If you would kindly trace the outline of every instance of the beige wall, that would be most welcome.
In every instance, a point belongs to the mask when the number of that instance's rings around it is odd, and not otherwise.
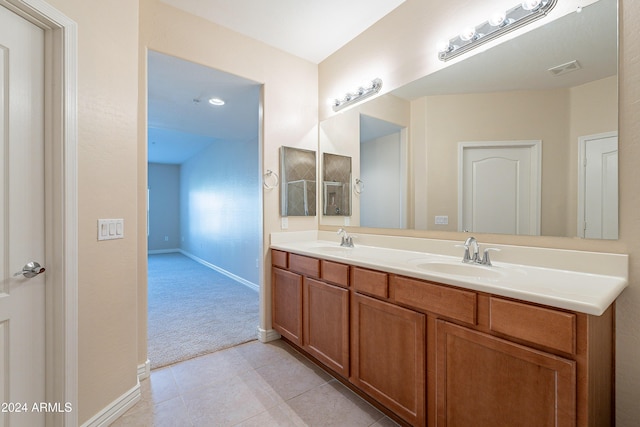
[[[541,235],[575,237],[577,230],[577,140],[581,136],[617,130],[617,77],[612,77],[573,88],[542,91],[521,91],[433,96],[413,101],[412,106],[423,111],[412,115],[412,126],[427,134],[411,139],[412,148],[426,153],[426,158],[416,157],[414,171],[420,170],[420,165],[427,165],[427,180],[415,179],[415,198],[424,198],[429,209],[423,221],[430,230],[457,231],[458,197],[458,143],[464,141],[497,141],[542,140],[542,200]],[[434,215],[449,215],[448,226],[434,226]]]
[[[136,189],[130,184],[137,179],[138,160],[137,156],[138,60],[137,44],[138,34],[138,2],[129,0],[116,0],[105,2],[78,0],[49,0],[51,4],[78,24],[78,251],[78,354],[78,417],[81,424],[136,385],[137,347],[137,229]],[[97,218],[123,218],[125,239],[97,242]]]
[[[616,400],[616,417],[619,426],[633,426],[640,417],[640,406],[636,403],[640,392],[640,330],[637,326],[640,322],[640,218],[640,194],[637,190],[640,174],[637,164],[640,160],[640,65],[637,59],[640,55],[640,22],[635,18],[640,15],[640,1],[620,0],[620,7],[619,129],[620,175],[620,239],[616,241],[602,241],[565,238],[481,235],[479,240],[487,242],[577,249],[630,254],[630,284],[617,301]],[[468,19],[472,22],[480,22],[485,3],[468,0],[455,0],[441,3],[425,2],[421,0],[407,0],[401,6],[321,64],[319,68],[319,87],[320,99],[327,99],[350,88],[357,79],[380,77],[384,81],[383,92],[395,89],[441,67],[437,61],[434,47],[442,34],[448,34],[459,25],[461,19]],[[575,10],[580,1],[569,0],[558,3],[548,19],[552,19]],[[462,239],[462,234],[447,232],[406,232],[396,234]],[[328,107],[321,105],[320,120],[332,116]],[[496,0],[491,6],[512,6],[513,1]]]
[[[430,229],[434,229],[434,216],[439,215],[449,215],[448,231],[456,231],[458,226],[458,142],[492,141],[542,140],[542,196],[541,235],[566,236],[565,221],[558,221],[558,212],[566,212],[566,196],[569,143],[569,98],[567,90],[554,91],[545,91],[450,95],[427,97],[425,115],[428,186],[423,191],[416,182],[416,193],[428,196],[428,208],[427,223]],[[412,141],[416,145],[422,141]]]
[[[146,157],[143,153],[146,148],[146,49],[154,50],[240,76],[263,84],[263,104],[264,110],[262,160],[263,171],[269,170],[279,171],[279,146],[289,146],[317,150],[317,126],[318,106],[316,65],[169,6],[157,0],[140,0],[140,65],[139,81],[140,113],[139,118],[140,130],[138,170],[138,196],[141,201],[146,193]],[[269,236],[271,232],[280,231],[279,200],[279,188],[263,191],[264,217],[263,221],[265,266],[270,262],[268,258]],[[146,247],[144,232],[140,232],[138,257],[140,272],[138,278],[139,301],[138,314],[140,324],[146,323]],[[270,298],[270,269],[263,272],[264,284],[261,294],[261,328],[271,329]],[[317,228],[317,217],[289,217],[288,230],[308,230]],[[146,360],[146,326],[139,331],[139,364]],[[144,213],[144,203],[139,203],[139,215]]]

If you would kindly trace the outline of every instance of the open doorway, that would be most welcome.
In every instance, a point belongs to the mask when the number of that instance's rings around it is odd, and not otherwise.
[[[148,204],[147,228],[149,258],[148,281],[148,356],[153,369],[255,339],[259,318],[259,259],[262,247],[261,151],[260,124],[261,85],[244,78],[149,50],[148,57]]]
[[[360,179],[361,186],[360,201],[360,226],[367,227],[398,228],[407,228],[407,153],[406,128],[390,122],[366,115],[360,113]]]

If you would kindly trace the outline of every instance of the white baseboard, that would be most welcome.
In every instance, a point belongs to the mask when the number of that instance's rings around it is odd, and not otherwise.
[[[258,285],[247,280],[223,269],[200,258],[181,249],[180,248],[179,252],[197,262],[222,274],[232,279],[237,282],[250,288],[259,293],[259,287]]]
[[[162,249],[152,250],[148,250],[148,255],[162,254],[171,253],[177,253],[181,252],[181,250],[177,248],[172,248],[174,249]]]
[[[110,404],[82,425],[82,427],[106,427],[110,425],[118,418],[124,414],[128,410],[141,400],[141,396],[140,381],[131,389]]]
[[[281,338],[281,336],[277,331],[273,329],[267,330],[258,327],[257,332],[257,336],[259,341],[264,343],[272,341],[274,341]]]
[[[138,365],[137,370],[138,380],[141,381],[144,379],[148,378],[150,375],[150,360],[148,359],[142,364]]]

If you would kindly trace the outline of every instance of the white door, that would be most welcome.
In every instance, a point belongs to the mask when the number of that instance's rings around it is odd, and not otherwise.
[[[19,273],[28,262],[35,261],[45,266],[44,225],[44,141],[43,135],[44,35],[42,30],[0,6],[0,141],[2,142],[0,168],[0,269],[2,282],[0,286],[0,398],[1,405],[0,425],[6,427],[28,426],[35,427],[44,425],[44,413],[35,411],[33,406],[45,401],[45,273],[29,278]]]
[[[459,143],[459,231],[510,234],[519,234],[538,235],[540,228],[540,169],[541,141],[515,141],[503,142]]]
[[[580,185],[584,203],[578,208],[583,212],[583,218],[579,218],[578,224],[582,226],[582,230],[578,230],[578,235],[586,238],[613,239],[618,239],[618,146],[617,133],[607,133],[585,137],[580,139],[583,156]]]

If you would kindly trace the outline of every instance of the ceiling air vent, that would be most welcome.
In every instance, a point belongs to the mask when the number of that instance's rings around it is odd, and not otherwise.
[[[574,60],[563,64],[553,67],[547,70],[554,76],[559,76],[571,72],[581,69],[581,66],[577,60]]]

